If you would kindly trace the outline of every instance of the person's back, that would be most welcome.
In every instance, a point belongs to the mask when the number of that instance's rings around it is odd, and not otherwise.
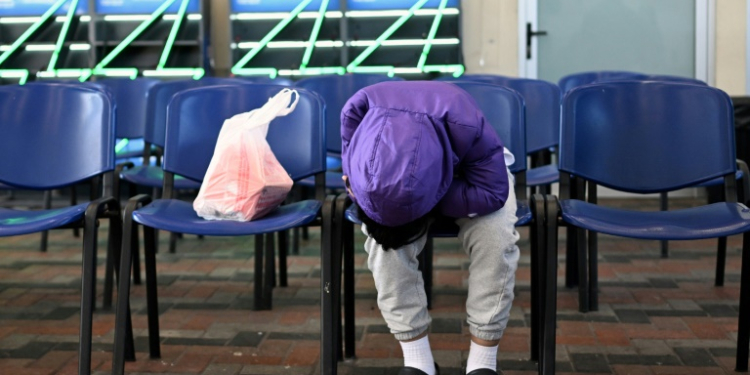
[[[416,258],[424,246],[432,216],[439,215],[455,218],[460,228],[459,238],[471,260],[467,309],[472,342],[467,371],[471,375],[495,374],[497,344],[507,323],[513,295],[514,276],[519,254],[516,243],[518,236],[514,228],[516,205],[511,176],[506,165],[513,164],[513,158],[486,120],[470,95],[454,85],[442,82],[405,81],[380,83],[361,90],[348,101],[341,113],[342,153],[344,176],[349,193],[358,206],[364,233],[368,235],[365,246],[378,293],[378,304],[391,331],[401,343],[406,363],[400,374],[436,374],[426,335],[430,323],[423,283]]]

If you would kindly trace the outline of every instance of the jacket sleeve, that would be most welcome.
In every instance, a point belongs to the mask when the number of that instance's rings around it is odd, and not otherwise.
[[[440,202],[438,207],[442,215],[456,218],[480,216],[494,212],[504,207],[510,189],[503,152],[503,146],[495,131],[482,115],[478,115],[480,126],[473,139],[467,139],[467,152],[459,164],[457,170],[461,175],[454,178],[447,192]],[[450,132],[457,135],[456,130]],[[462,126],[454,124],[449,126]]]
[[[348,175],[348,155],[347,151],[351,140],[358,126],[369,110],[369,99],[364,91],[360,90],[348,100],[344,106],[340,115],[342,146],[342,168],[345,175]]]

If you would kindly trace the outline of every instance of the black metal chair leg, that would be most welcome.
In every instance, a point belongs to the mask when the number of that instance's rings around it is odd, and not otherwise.
[[[748,357],[750,349],[750,232],[743,233],[743,242],[741,266],[740,297],[737,342],[736,362],[735,371],[742,372],[748,371]]]
[[[586,232],[584,229],[576,228],[576,245],[578,257],[578,278],[579,300],[579,312],[589,312],[589,290],[587,276],[588,278],[588,270],[586,244]]]
[[[71,193],[70,200],[70,205],[73,206],[77,205],[77,190],[75,185],[71,185],[70,188],[70,195]],[[78,227],[74,227],[73,230],[73,234],[75,238],[79,238],[80,236],[80,230]]]
[[[266,250],[265,259],[265,279],[263,285],[263,294],[264,310],[272,310],[272,292],[275,281],[275,246],[274,233],[270,233],[266,235],[265,252]]]
[[[668,192],[660,192],[660,211],[668,211]],[[669,257],[668,241],[660,241],[661,257],[665,259]]]
[[[293,229],[292,234],[292,254],[295,255],[299,255],[300,247],[300,228],[297,227]]]
[[[117,236],[115,232],[120,232],[122,228],[115,228],[109,227],[109,235],[105,263],[105,275],[103,297],[103,309],[107,310],[112,308],[114,281],[115,253],[116,253],[115,247],[120,245],[122,239],[114,238],[117,237],[121,238],[121,235]]]
[[[45,190],[43,197],[43,209],[51,209],[52,190]],[[40,252],[47,252],[48,246],[48,239],[49,231],[44,231],[41,233]]]
[[[333,248],[333,212],[335,200],[333,196],[327,196],[322,208],[321,249],[321,275],[320,279],[321,303],[321,347],[320,373],[326,375],[337,375],[337,356],[336,341],[338,337],[338,328],[339,324],[334,317],[334,311],[340,304],[340,293],[335,289],[333,281],[338,276],[336,270],[341,268],[332,254],[335,250]]]
[[[588,274],[589,296],[589,311],[598,311],[598,234],[595,232],[588,232]]]
[[[279,285],[282,287],[288,287],[288,281],[287,258],[289,239],[289,230],[279,231],[278,235],[279,247],[278,245],[279,253]]]
[[[94,298],[95,287],[92,281],[96,276],[96,269],[95,256],[97,236],[97,214],[96,209],[92,210],[87,209],[86,215],[84,221],[83,258],[82,271],[82,285],[80,326],[79,337],[79,369],[78,373],[82,375],[91,375],[92,326],[93,322]]]
[[[542,195],[532,195],[530,202],[534,217],[530,227],[531,257],[531,344],[530,359],[537,362],[540,358],[540,352],[542,325],[541,321],[542,313],[542,291],[544,276],[543,269],[543,265],[544,258],[539,257],[543,255],[544,237],[544,201]]]
[[[264,239],[264,235],[255,235],[255,255],[254,278],[254,304],[253,309],[257,311],[262,310],[264,306],[263,297],[263,269],[264,245],[263,247]]]
[[[133,268],[133,283],[136,285],[141,285],[142,281],[141,274],[141,266],[139,244],[139,239],[138,230],[131,231],[131,241]],[[154,240],[158,243],[157,239]]]
[[[343,279],[344,323],[344,358],[351,359],[355,358],[355,284],[354,250],[354,224],[345,219],[345,211],[351,202],[347,194],[339,194],[336,204],[336,224],[341,230],[337,232],[336,238],[341,242],[338,245],[342,255],[343,267]]]
[[[718,239],[717,256],[715,276],[715,286],[719,287],[724,285],[725,273],[726,256],[727,244],[727,237],[721,237]]]
[[[176,245],[179,234],[177,233],[170,233],[169,246],[169,253],[176,253]]]
[[[119,277],[121,275],[129,275],[131,271],[132,261],[132,247],[130,242],[133,237],[128,234],[136,229],[132,219],[132,215],[135,205],[129,202],[125,209],[124,213],[122,246],[120,252],[120,258],[118,267],[118,296],[115,314],[115,330],[113,356],[112,373],[118,375],[124,374],[124,363],[126,359],[127,343],[126,337],[128,330],[132,330],[132,327],[128,327],[130,318],[130,307],[129,303],[130,285],[130,280],[126,277]]]
[[[157,289],[156,258],[155,257],[157,244],[156,243],[156,229],[143,226],[144,236],[144,257],[146,280],[147,304],[149,342],[150,357],[153,359],[161,357],[160,352],[159,323],[158,318],[159,313]]]
[[[540,375],[553,375],[555,371],[556,329],[557,290],[558,228],[557,222],[558,212],[558,206],[557,201],[554,196],[549,195],[545,197],[545,207],[546,218],[544,227],[546,230],[543,258],[544,266],[544,305],[541,310],[543,313],[542,346],[539,370]]]

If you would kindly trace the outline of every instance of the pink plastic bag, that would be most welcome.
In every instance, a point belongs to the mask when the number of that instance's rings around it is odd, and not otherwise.
[[[275,209],[286,197],[292,186],[293,182],[276,158],[266,140],[269,123],[278,116],[285,116],[293,111],[299,99],[298,93],[294,90],[284,89],[272,98],[262,107],[247,113],[239,114],[225,121],[218,138],[214,153],[197,197],[192,205],[198,215],[207,220],[221,220],[248,221],[262,217]]]

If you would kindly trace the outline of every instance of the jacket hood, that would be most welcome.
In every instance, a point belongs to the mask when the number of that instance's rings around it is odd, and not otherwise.
[[[415,220],[429,213],[446,193],[453,177],[453,155],[444,124],[425,113],[385,107],[369,107],[357,128],[346,150],[347,170],[352,191],[359,206],[371,219],[385,226],[399,226]]]

